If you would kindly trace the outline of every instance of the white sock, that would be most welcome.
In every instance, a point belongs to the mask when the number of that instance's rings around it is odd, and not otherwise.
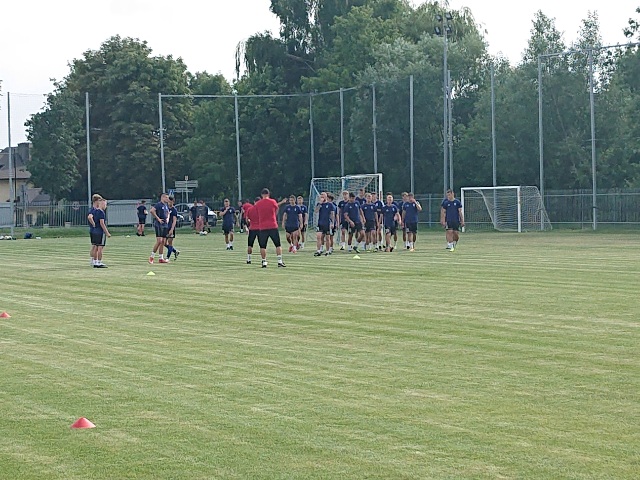
[[[155,258],[156,254],[156,253],[152,251],[150,256],[153,258]]]
[[[277,257],[278,263],[283,263],[282,256],[283,255],[278,255]]]
[[[251,254],[247,254],[247,261],[251,261]]]

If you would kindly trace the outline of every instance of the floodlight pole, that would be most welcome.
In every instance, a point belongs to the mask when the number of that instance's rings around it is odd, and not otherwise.
[[[589,74],[590,98],[590,113],[591,133],[592,167],[592,208],[593,230],[597,230],[597,200],[596,177],[596,150],[595,127],[594,77],[593,54],[593,50],[589,48],[588,52]]]
[[[451,76],[451,72],[452,71],[448,70],[447,82],[448,90],[448,140],[449,146],[448,150],[449,156],[449,188],[453,190],[454,189],[453,172],[453,128],[452,107]]]
[[[538,112],[539,120],[538,124],[539,132],[539,175],[540,193],[544,205],[545,194],[544,181],[544,153],[543,146],[544,148],[543,133],[543,118],[542,111],[543,113],[542,69],[542,56],[538,54]],[[543,228],[543,224],[541,222],[541,229]]]
[[[410,187],[412,192],[416,191],[415,190],[414,181],[414,76],[410,75],[410,137]]]
[[[162,187],[162,193],[166,192],[165,162],[164,141],[163,113],[162,106],[162,94],[160,93],[158,94],[159,110],[159,128],[160,150],[161,167]]]
[[[495,115],[495,71],[493,61],[490,67],[491,101],[491,125],[492,147],[492,183],[495,188],[497,185],[497,157],[496,138]]]
[[[341,176],[345,176],[344,141],[344,90],[341,86],[339,93],[340,101],[340,148],[341,170]]]
[[[15,219],[15,198],[14,175],[14,167],[12,151],[11,128],[11,117],[10,96],[10,92],[7,92],[7,113],[8,139],[9,173],[9,191],[11,224],[10,229],[10,234],[13,239],[14,235]]]
[[[444,100],[443,103],[443,175],[443,194],[446,194],[447,188],[448,154],[448,87],[447,83],[448,77],[448,61],[447,54],[448,46],[446,30],[443,30],[444,45],[443,64],[444,64],[443,69],[444,74],[443,85]]]
[[[315,178],[315,157],[314,134],[314,128],[313,105],[313,93],[310,93],[309,98],[309,114],[310,136],[310,148],[311,170],[311,179]]]
[[[378,162],[377,139],[377,123],[376,100],[376,88],[375,84],[372,84],[372,127],[373,149],[374,173],[378,174]]]
[[[92,196],[91,171],[91,155],[90,132],[90,105],[89,94],[87,91],[85,94],[85,105],[86,127],[85,125],[86,133],[86,150],[87,172],[88,204],[88,208],[91,208],[92,204],[91,200]]]
[[[239,110],[238,97],[237,92],[234,91],[235,118],[236,136],[237,169],[238,187],[238,198],[242,199],[242,191],[241,168],[240,138],[239,117]]]

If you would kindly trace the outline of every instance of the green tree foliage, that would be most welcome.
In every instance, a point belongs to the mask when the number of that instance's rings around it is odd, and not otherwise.
[[[79,105],[82,100],[80,96],[63,88],[57,83],[55,92],[48,96],[46,108],[33,116],[27,121],[28,139],[33,145],[31,152],[32,157],[28,166],[31,176],[31,181],[55,199],[61,199],[67,197],[72,191],[76,183],[80,180],[79,161],[77,150],[84,133],[82,120],[84,111]]]
[[[65,153],[65,158],[71,165],[60,170],[74,173],[70,176],[50,180],[65,186],[55,196],[68,195],[77,198],[86,198],[86,142],[80,143],[77,129],[84,124],[84,92],[89,92],[91,105],[90,109],[92,173],[92,188],[111,198],[136,197],[158,193],[162,189],[159,159],[158,93],[185,94],[189,92],[187,70],[182,60],[169,57],[152,56],[152,52],[145,42],[116,36],[105,41],[98,50],[89,50],[70,64],[70,73],[58,84],[58,88],[49,98],[47,108],[43,114],[56,118],[63,116],[70,119],[63,125],[55,126],[57,138],[63,139],[67,150],[72,149],[74,154]],[[186,167],[184,158],[180,153],[189,116],[189,101],[181,100],[168,103],[163,112],[167,126],[165,130],[166,168],[168,178],[182,175]],[[36,116],[32,125],[33,159],[34,164],[48,162],[51,155],[47,136],[40,130],[44,124]],[[43,179],[35,175],[36,184],[44,187]]]
[[[426,2],[416,7],[404,0],[271,0],[271,11],[281,20],[280,34],[256,33],[237,47],[237,78],[231,83],[219,74],[189,73],[181,59],[154,56],[147,43],[114,37],[70,63],[70,72],[49,97],[47,108],[32,118],[29,125],[34,155],[32,171],[35,182],[57,197],[85,198],[84,91],[91,94],[92,177],[95,189],[112,198],[155,195],[160,189],[159,135],[164,137],[167,185],[187,175],[200,181],[199,196],[237,197],[237,175],[235,103],[237,93],[243,194],[250,198],[266,185],[278,195],[306,192],[311,173],[310,118],[313,112],[316,177],[341,174],[340,89],[344,89],[344,166],[346,174],[373,172],[373,93],[375,88],[378,170],[385,175],[385,188],[398,192],[410,188],[409,76],[414,75],[414,145],[415,189],[419,192],[440,192],[443,185],[443,67],[444,39],[433,32],[444,9],[440,3]],[[574,42],[567,43],[551,18],[539,11],[534,15],[529,42],[518,65],[488,55],[486,41],[470,10],[447,9],[453,16],[447,44],[448,64],[452,77],[454,185],[492,185],[490,65],[495,67],[498,184],[539,184],[538,117],[538,62],[541,58],[542,74],[545,188],[552,189],[589,188],[592,181],[588,49],[593,54],[598,182],[599,187],[640,186],[640,53],[638,48],[598,49],[602,44],[597,13],[588,13]],[[640,23],[632,18],[625,30],[630,39],[640,40]],[[163,132],[159,131],[158,93],[184,96],[163,98]],[[548,56],[569,50],[581,51],[568,55]],[[290,96],[270,99],[271,94]]]

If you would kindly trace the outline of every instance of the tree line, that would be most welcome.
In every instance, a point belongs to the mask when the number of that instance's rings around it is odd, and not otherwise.
[[[410,137],[409,76],[414,76],[414,159],[417,192],[441,192],[443,173],[443,38],[434,33],[444,10],[435,2],[413,7],[403,0],[271,0],[271,10],[281,21],[279,36],[258,32],[237,47],[236,55],[237,78],[232,81],[206,72],[190,73],[181,58],[154,55],[146,41],[115,36],[71,62],[69,74],[55,84],[44,109],[26,122],[33,155],[29,166],[34,184],[58,199],[86,199],[85,91],[90,97],[91,176],[93,189],[110,198],[150,197],[161,190],[160,134],[164,143],[167,185],[188,176],[199,181],[198,196],[214,197],[235,196],[237,189],[235,110],[233,94],[238,94],[243,192],[256,192],[267,185],[278,195],[307,192],[311,175],[309,96],[244,98],[251,95],[313,94],[315,176],[340,176],[343,147],[346,174],[373,172],[373,85],[376,93],[376,142],[379,172],[384,174],[386,189],[398,192],[409,188]],[[540,11],[535,14],[527,47],[518,65],[489,55],[483,34],[470,9],[450,10],[452,30],[448,38],[448,62],[452,80],[454,175],[455,186],[492,185],[492,162],[490,69],[494,67],[498,184],[538,185],[539,181],[538,120],[538,58],[541,54],[593,48],[599,188],[640,187],[640,49],[634,46],[603,50],[597,14],[590,12],[572,44],[565,43],[553,20]],[[551,189],[579,189],[591,186],[591,143],[588,70],[586,52],[543,59],[545,188]],[[640,23],[632,18],[622,28],[630,41],[640,41]],[[340,141],[340,106],[338,94],[319,94],[344,89],[344,146]],[[184,95],[163,100],[163,133],[158,130],[158,94]],[[227,98],[200,98],[195,95],[221,95]]]

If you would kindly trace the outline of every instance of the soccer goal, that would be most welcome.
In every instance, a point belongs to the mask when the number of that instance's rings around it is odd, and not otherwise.
[[[342,191],[347,190],[358,194],[358,190],[364,189],[366,193],[377,193],[379,199],[382,199],[383,187],[383,179],[382,174],[364,174],[360,175],[352,175],[340,177],[314,178],[311,180],[309,200],[309,226],[316,227],[316,221],[314,213],[316,205],[319,203],[319,197],[321,192],[330,192],[334,195],[336,204],[342,199]]]
[[[540,192],[536,186],[504,186],[502,187],[466,187],[461,189],[461,199],[466,229],[494,229],[500,231],[509,231],[518,232],[540,230],[548,230],[552,229]]]

